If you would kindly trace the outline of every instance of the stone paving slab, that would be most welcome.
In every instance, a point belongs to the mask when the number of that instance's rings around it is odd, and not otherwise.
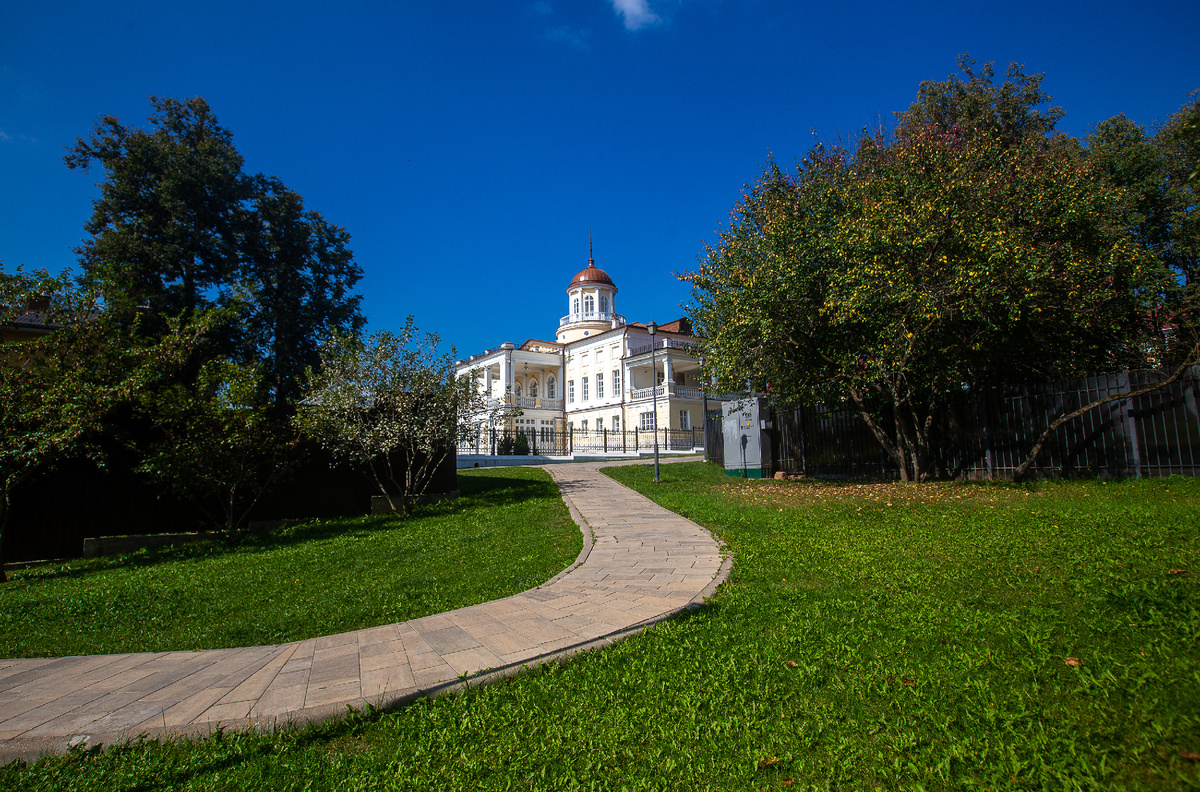
[[[577,652],[602,647],[706,599],[728,575],[730,561],[708,531],[598,473],[612,462],[547,465],[584,537],[584,549],[575,563],[543,585],[511,597],[400,623],[279,645],[190,652],[167,652],[40,659],[0,659],[0,762],[66,751],[69,745],[109,745],[144,736],[204,734],[220,728],[266,727],[331,718],[351,706],[397,706],[417,698],[480,683]]]

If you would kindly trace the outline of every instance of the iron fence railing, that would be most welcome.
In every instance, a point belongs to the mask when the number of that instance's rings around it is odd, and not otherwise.
[[[1065,424],[1052,434],[1027,474],[1035,477],[1200,475],[1200,365],[1169,385],[1134,398],[1119,398],[1091,410]],[[1155,374],[1122,372],[1095,375],[1052,384],[1016,386],[958,393],[937,417],[934,433],[943,440],[934,448],[936,475],[953,478],[1011,478],[1052,421],[1103,397],[1132,392],[1155,382]],[[774,469],[794,471],[817,477],[898,478],[899,470],[855,411],[818,404],[774,407],[770,434]],[[709,459],[715,461],[722,435],[710,430]],[[886,415],[882,425],[889,434],[894,427]]]
[[[660,451],[701,451],[705,446],[705,434],[702,428],[694,427],[686,430],[661,429],[656,432],[649,430],[614,431],[606,429],[587,432],[572,428],[562,431],[548,429],[530,428],[507,434],[498,432],[491,438],[484,432],[458,445],[458,454],[528,454],[548,456],[564,456],[583,453],[621,454],[651,452],[657,439]]]

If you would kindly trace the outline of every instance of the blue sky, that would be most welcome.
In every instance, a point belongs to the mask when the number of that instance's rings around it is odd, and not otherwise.
[[[88,3],[6,3],[0,13],[0,262],[56,271],[72,265],[100,174],[67,170],[61,155],[105,113],[139,125],[150,112],[147,96],[205,97],[246,160],[247,171],[275,174],[329,220],[347,228],[365,277],[360,284],[370,329],[398,329],[408,313],[464,356],[504,342],[553,337],[570,277],[587,263],[590,227],[597,262],[618,284],[617,309],[631,320],[667,322],[680,316],[689,291],[673,274],[691,268],[770,153],[791,164],[817,139],[836,140],[908,106],[922,80],[946,78],[961,51],[1003,69],[1012,60],[1046,76],[1043,86],[1066,112],[1059,129],[1075,135],[1120,112],[1147,126],[1177,111],[1200,84],[1200,2],[905,3],[868,1],[848,4],[744,0],[448,0],[440,2],[342,3],[199,0]]]

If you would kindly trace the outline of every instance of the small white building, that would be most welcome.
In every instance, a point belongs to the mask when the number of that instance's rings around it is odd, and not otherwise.
[[[702,399],[695,339],[687,318],[656,326],[652,368],[651,341],[648,324],[629,322],[616,311],[617,286],[589,257],[588,266],[573,277],[566,290],[568,313],[559,320],[555,341],[528,340],[519,346],[510,342],[458,362],[457,373],[473,377],[488,400],[488,409],[477,416],[475,449],[476,453],[495,453],[498,439],[524,434],[535,452],[562,454],[575,449],[630,451],[651,447],[655,400],[660,443],[673,439],[682,445],[686,438],[703,431]]]

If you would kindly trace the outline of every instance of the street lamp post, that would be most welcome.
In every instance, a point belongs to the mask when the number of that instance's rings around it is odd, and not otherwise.
[[[659,448],[657,434],[657,375],[655,359],[655,338],[658,326],[652,321],[647,328],[651,341],[652,369],[651,373],[652,399],[652,421],[654,440],[654,481],[658,483],[660,479],[659,470]]]
[[[707,429],[708,421],[707,389],[704,374],[704,366],[705,358],[701,354],[699,361],[701,369],[700,373],[701,375],[700,380],[702,399],[702,428],[703,436],[705,461],[709,462],[708,433]]]

